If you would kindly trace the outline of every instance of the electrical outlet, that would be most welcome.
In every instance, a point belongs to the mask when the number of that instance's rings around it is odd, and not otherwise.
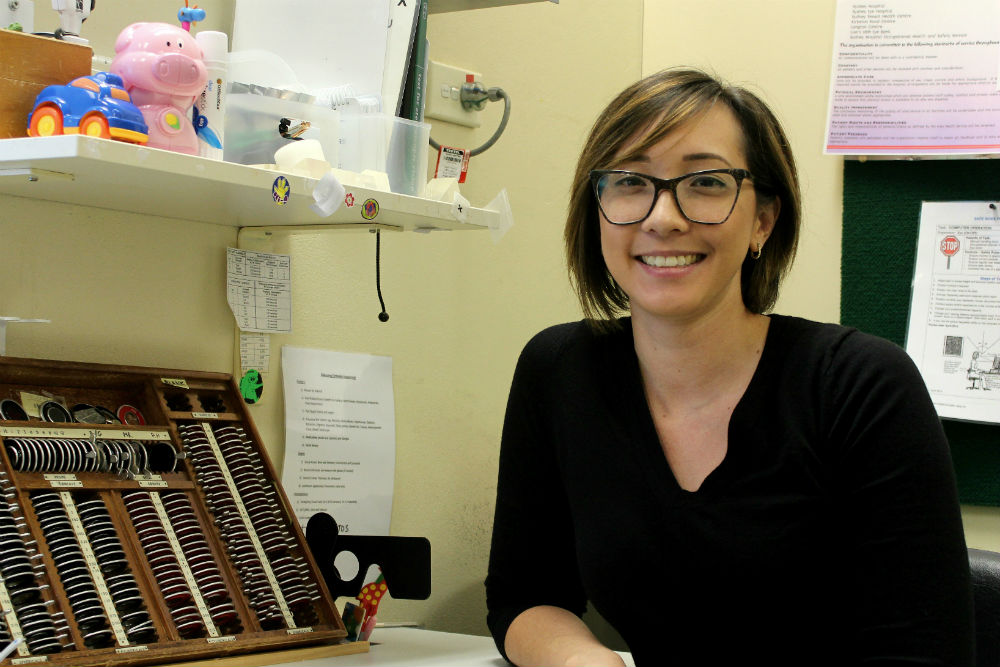
[[[430,61],[428,70],[424,116],[469,127],[479,127],[481,124],[479,110],[467,110],[462,107],[460,97],[461,87],[470,75],[473,81],[480,81],[481,75],[472,71],[436,62]]]

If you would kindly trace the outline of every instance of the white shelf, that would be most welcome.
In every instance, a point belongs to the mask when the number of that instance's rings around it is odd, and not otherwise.
[[[558,3],[559,0],[430,0],[429,13],[441,13],[473,9],[479,9],[511,5],[526,4],[546,1],[554,3]]]
[[[324,226],[353,227],[381,226],[406,230],[484,230],[499,223],[500,213],[469,206],[465,212],[466,222],[458,220],[449,203],[355,187],[347,188],[354,198],[354,207],[342,206],[327,219],[310,210],[316,179],[80,135],[63,135],[49,137],[0,139],[0,194],[237,227],[320,228]],[[278,206],[272,198],[272,185],[280,174],[287,178],[292,188],[287,203]],[[378,204],[378,213],[371,221],[362,217],[363,202],[373,198]]]

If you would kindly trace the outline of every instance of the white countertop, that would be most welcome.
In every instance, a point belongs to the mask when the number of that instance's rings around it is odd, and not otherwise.
[[[249,656],[244,656],[242,660],[235,656],[230,660],[257,665],[282,665],[286,667],[417,667],[421,666],[446,667],[507,667],[508,663],[500,656],[491,637],[442,632],[410,627],[377,628],[373,634],[369,652],[365,653],[316,658],[290,662],[276,661],[269,664],[265,655]],[[622,653],[627,666],[635,667],[630,654]],[[284,652],[286,661],[291,652]]]

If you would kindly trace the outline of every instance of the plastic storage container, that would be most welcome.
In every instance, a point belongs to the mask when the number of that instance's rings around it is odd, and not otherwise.
[[[333,165],[338,163],[339,112],[314,104],[315,97],[299,93],[235,82],[231,84],[226,104],[224,157],[226,161],[249,165],[274,163],[274,153],[280,148],[297,139],[316,138],[321,143],[326,161]]]
[[[339,154],[335,166],[341,169],[357,172],[372,170],[387,173],[392,192],[414,196],[421,196],[426,185],[427,175],[428,145],[431,125],[383,114],[341,114],[340,122]]]

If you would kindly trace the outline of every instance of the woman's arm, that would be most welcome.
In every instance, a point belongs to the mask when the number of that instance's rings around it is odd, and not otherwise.
[[[557,647],[569,658],[574,645],[588,650],[602,648],[580,619],[586,609],[586,597],[578,572],[573,521],[556,454],[556,430],[552,424],[561,392],[558,386],[561,376],[559,366],[561,337],[552,333],[538,335],[524,348],[514,373],[502,434],[495,513],[488,574],[486,580],[487,623],[499,649],[512,663],[557,665],[548,649]]]
[[[618,654],[604,646],[590,631],[580,618],[565,609],[549,606],[537,606],[528,609],[517,616],[509,626],[505,639],[505,650],[509,660],[520,667],[538,666],[543,667],[622,667],[625,663]]]
[[[854,585],[855,613],[851,619],[859,659],[870,665],[925,664],[972,665],[972,609],[968,559],[948,443],[921,376],[905,352],[890,343],[855,334],[849,337],[835,355],[829,376],[830,438],[839,451],[840,508],[847,540],[843,565]]]

